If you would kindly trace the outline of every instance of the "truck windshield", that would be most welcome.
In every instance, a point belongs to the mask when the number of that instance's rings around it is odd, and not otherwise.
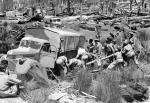
[[[22,40],[20,45],[21,47],[25,47],[28,48],[29,47],[33,49],[40,49],[41,45],[41,43],[35,41],[27,40]]]
[[[20,46],[23,47],[29,47],[30,41],[28,40],[22,40]]]

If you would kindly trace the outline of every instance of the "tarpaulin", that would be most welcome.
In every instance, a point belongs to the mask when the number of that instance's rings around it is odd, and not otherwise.
[[[79,46],[83,46],[85,42],[85,36],[84,36],[81,34],[68,31],[60,30],[61,29],[49,28],[44,28],[32,29],[33,28],[29,29],[26,32],[27,35],[32,35],[34,37],[47,40],[49,41],[51,45],[55,46],[58,49],[56,50],[61,49],[61,52],[69,51],[73,50],[77,50]]]

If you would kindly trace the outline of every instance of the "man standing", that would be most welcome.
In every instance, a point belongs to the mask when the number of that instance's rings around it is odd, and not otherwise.
[[[115,56],[115,60],[111,63],[110,64],[108,67],[108,69],[112,69],[113,68],[119,63],[123,63],[123,59],[121,49],[121,47],[118,47],[116,53],[113,54],[107,57]]]
[[[124,55],[126,56],[128,60],[126,61],[129,61],[129,59],[133,59],[136,65],[138,65],[139,64],[136,58],[136,56],[133,48],[131,44],[127,42],[127,43],[124,44],[123,51]]]
[[[94,48],[93,39],[89,39],[89,45],[87,47],[89,53],[93,53]]]
[[[66,56],[62,56],[58,57],[58,59],[56,61],[57,66],[58,64],[58,70],[59,68],[60,75],[62,78],[67,74],[68,70],[68,61]]]
[[[99,23],[99,22],[96,23],[99,24],[95,26],[95,30],[97,34],[96,37],[96,38],[100,40],[101,36],[101,31],[102,27]]]
[[[76,58],[81,60],[81,58],[85,53],[86,55],[86,51],[83,47],[79,47]]]
[[[133,46],[135,42],[135,40],[133,32],[129,32],[129,43]]]
[[[140,16],[141,10],[140,6],[138,6],[138,9],[137,16]]]
[[[96,39],[95,42],[94,50],[93,53],[99,55],[101,54],[102,48],[102,44],[100,43],[98,39]]]
[[[78,52],[76,58],[77,59],[81,60],[84,70],[85,68],[85,64],[88,58],[87,52],[86,51],[83,47],[79,47]]]

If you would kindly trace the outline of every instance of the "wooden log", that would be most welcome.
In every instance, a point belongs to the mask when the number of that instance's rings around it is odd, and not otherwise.
[[[97,61],[99,58],[96,59],[90,62],[86,63],[86,65],[89,65],[93,63],[97,62]],[[104,60],[113,56],[115,54],[111,54],[113,55],[110,55],[100,59],[100,60]]]
[[[95,98],[97,97],[86,93],[82,91],[81,92],[82,94],[89,98]]]

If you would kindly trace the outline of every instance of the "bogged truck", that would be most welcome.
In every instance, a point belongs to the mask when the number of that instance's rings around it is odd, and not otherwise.
[[[54,28],[44,27],[31,27],[26,30],[26,32],[25,36],[21,41],[18,48],[16,49],[11,50],[7,52],[7,58],[9,58],[11,60],[17,60],[17,58],[28,57],[26,58],[31,58],[38,61],[43,67],[51,70],[55,70],[56,61],[59,56],[65,56],[69,59],[73,58],[77,55],[77,51],[79,47],[84,45],[86,38],[85,40],[85,35],[79,33],[62,30]]]

